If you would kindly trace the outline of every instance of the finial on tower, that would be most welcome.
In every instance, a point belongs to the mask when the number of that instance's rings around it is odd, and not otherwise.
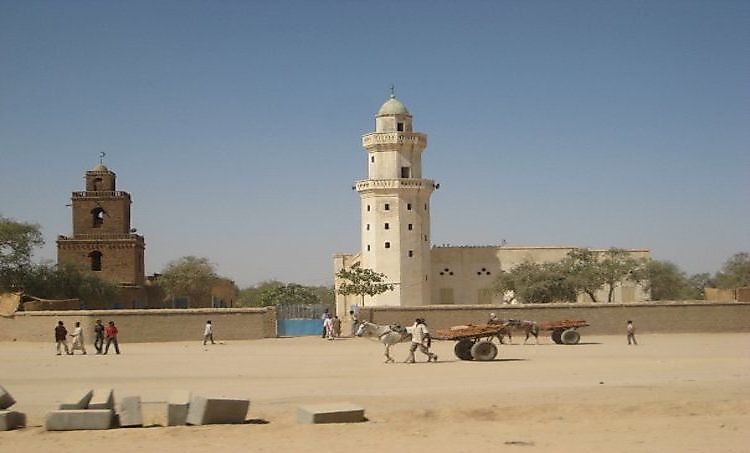
[[[393,84],[391,84],[391,91],[390,98],[395,98],[395,85]]]
[[[106,155],[106,153],[104,152],[100,152],[99,155],[100,165],[103,165],[103,160]]]

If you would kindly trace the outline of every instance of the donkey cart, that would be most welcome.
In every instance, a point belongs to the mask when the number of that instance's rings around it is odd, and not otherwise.
[[[580,339],[580,333],[576,331],[578,328],[590,325],[585,320],[561,320],[559,321],[548,321],[539,323],[539,331],[551,331],[551,339],[557,344],[573,345],[579,343]]]
[[[439,330],[431,337],[438,340],[445,340],[456,341],[454,348],[454,352],[457,357],[462,360],[490,361],[496,358],[498,351],[497,347],[492,341],[493,338],[505,331],[506,326],[502,324],[489,324],[485,325],[467,325],[457,326],[446,329]]]

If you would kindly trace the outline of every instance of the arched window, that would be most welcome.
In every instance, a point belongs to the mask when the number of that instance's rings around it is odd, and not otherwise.
[[[91,213],[92,217],[92,224],[93,228],[99,228],[103,225],[105,212],[103,208],[99,207],[92,209]]]
[[[98,251],[94,251],[88,254],[89,259],[90,257],[91,271],[102,271],[102,253]]]
[[[102,189],[102,182],[103,182],[102,178],[98,177],[94,179],[93,184],[93,190],[96,191],[101,191]]]

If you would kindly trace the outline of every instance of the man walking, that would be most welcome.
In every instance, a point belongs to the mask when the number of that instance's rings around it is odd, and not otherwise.
[[[118,330],[113,321],[109,321],[107,327],[105,328],[106,344],[104,355],[107,355],[110,345],[110,344],[114,344],[116,354],[120,354],[117,337],[118,333]]]
[[[632,321],[628,319],[627,324],[627,335],[628,345],[631,345],[631,340],[633,345],[638,345],[635,335],[635,328]]]
[[[58,321],[58,324],[55,328],[55,337],[56,343],[57,355],[61,355],[61,349],[64,348],[64,350],[67,355],[71,355],[66,339],[68,334],[67,330],[64,326],[63,321]]]
[[[95,340],[94,344],[97,354],[102,354],[103,350],[105,334],[105,327],[100,319],[97,319],[94,327],[95,333]]]
[[[204,347],[206,345],[208,340],[210,340],[211,344],[215,344],[213,337],[213,328],[212,323],[209,319],[206,323],[204,330],[203,339],[203,343]]]
[[[71,349],[71,356],[75,350],[80,349],[85,356],[87,353],[85,348],[83,330],[80,324],[80,322],[76,322],[74,330],[71,336],[74,338]]]
[[[431,344],[431,338],[424,319],[420,318],[417,318],[413,327],[412,328],[412,342],[409,351],[409,355],[404,363],[415,363],[415,351],[418,349],[424,354],[428,356],[428,362],[432,361],[437,362],[438,356],[435,354],[430,352],[429,348]]]

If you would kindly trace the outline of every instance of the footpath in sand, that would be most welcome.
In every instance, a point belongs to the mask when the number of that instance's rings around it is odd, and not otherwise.
[[[121,344],[122,355],[95,356],[91,345],[88,356],[55,356],[53,343],[0,343],[0,383],[18,400],[14,409],[28,413],[28,429],[0,433],[0,452],[147,452],[180,453],[214,451],[313,452],[378,452],[387,451],[472,452],[493,451],[546,452],[746,452],[750,443],[750,334],[688,334],[640,335],[638,347],[628,347],[623,336],[587,336],[584,328],[580,346],[559,346],[544,338],[541,345],[501,345],[498,359],[492,362],[463,362],[453,356],[453,342],[437,341],[432,344],[441,361],[434,363],[401,364],[383,364],[382,345],[365,339],[342,339],[331,342],[314,337],[229,342],[204,348],[200,342]],[[47,413],[74,389],[112,387],[117,398],[139,394],[144,400],[144,418],[148,427],[102,431],[46,432],[41,426]],[[165,428],[165,401],[173,389],[183,389],[207,396],[237,396],[251,399],[247,424]],[[295,415],[297,405],[347,401],[363,406],[368,422],[355,424],[297,425]],[[407,344],[394,346],[393,356],[403,361],[407,353]]]

